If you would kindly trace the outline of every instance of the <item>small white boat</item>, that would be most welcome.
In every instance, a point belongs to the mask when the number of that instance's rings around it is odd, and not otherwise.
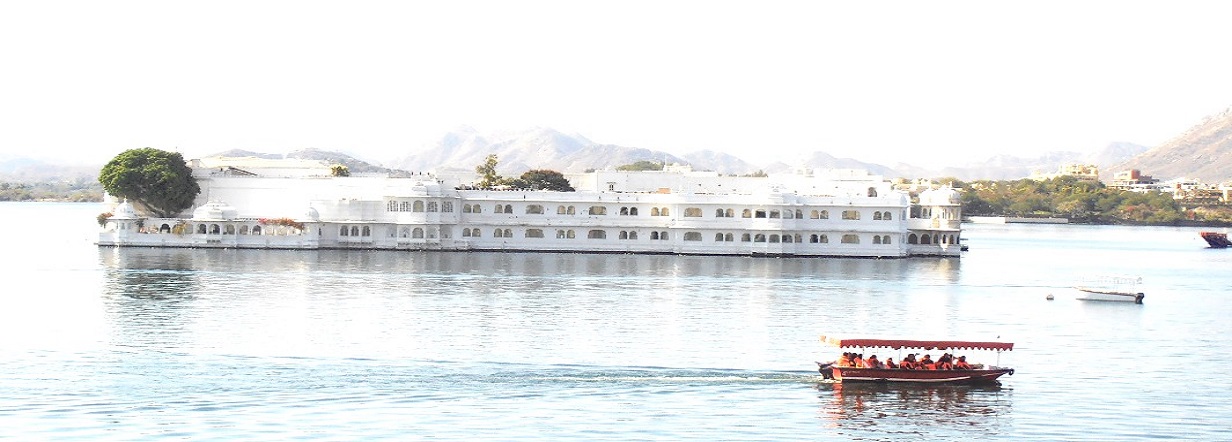
[[[1142,305],[1145,295],[1138,287],[1141,282],[1141,277],[1109,276],[1105,276],[1086,280],[1083,284],[1074,287],[1076,292],[1075,299],[1091,301],[1131,302]]]

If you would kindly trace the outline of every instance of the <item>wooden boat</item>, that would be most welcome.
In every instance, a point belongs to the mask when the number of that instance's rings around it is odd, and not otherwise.
[[[1129,276],[1104,276],[1088,280],[1082,284],[1073,287],[1076,292],[1074,299],[1090,301],[1132,302],[1141,305],[1145,296],[1138,288],[1142,278]]]
[[[833,362],[826,363],[818,362],[819,372],[827,379],[832,379],[838,382],[894,382],[917,383],[995,383],[1000,376],[1015,373],[1013,368],[979,364],[974,365],[972,369],[947,369],[943,370],[927,369],[873,368],[842,366]],[[1000,351],[1011,351],[1014,343],[965,341],[936,341],[881,339],[844,339],[822,336],[821,342],[844,349],[886,349],[937,350],[944,351],[969,350],[996,351],[999,357]]]
[[[1227,248],[1232,246],[1232,241],[1229,240],[1226,233],[1210,231],[1200,232],[1200,236],[1207,242],[1210,248]]]

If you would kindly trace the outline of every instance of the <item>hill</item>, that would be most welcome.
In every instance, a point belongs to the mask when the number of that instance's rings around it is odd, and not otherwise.
[[[1207,183],[1218,183],[1232,180],[1232,107],[1221,113],[1208,117],[1185,132],[1167,142],[1129,160],[1116,164],[1114,170],[1137,169],[1148,175],[1164,180],[1183,177],[1188,178],[1195,178]]]

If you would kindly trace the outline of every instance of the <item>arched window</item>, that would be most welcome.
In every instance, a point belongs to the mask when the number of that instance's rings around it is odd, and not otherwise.
[[[453,202],[449,201],[444,201],[446,202],[442,202],[442,212],[451,213],[454,211],[454,207]]]
[[[724,210],[725,217],[731,218],[734,217],[734,210],[730,208]]]
[[[508,238],[512,238],[513,237],[511,229],[504,229],[503,232],[504,237]]]
[[[908,244],[917,244],[918,242],[917,235],[913,233],[908,235]]]
[[[860,220],[860,212],[856,210],[844,210],[842,213],[842,219],[847,220]]]
[[[670,213],[669,208],[663,207],[665,208],[661,208],[660,215],[663,216],[670,216]]]
[[[636,207],[631,207],[629,211],[629,215],[632,216],[637,216],[638,214],[638,208]]]
[[[628,239],[633,240],[637,240],[638,238],[638,233],[635,231],[629,231],[629,235]]]
[[[618,239],[624,240],[628,239],[628,232],[626,231],[620,231],[619,234]]]
[[[351,236],[357,237],[360,236],[359,230],[358,226],[351,226],[350,229]]]
[[[416,227],[412,231],[411,237],[414,239],[420,239],[424,238],[424,230],[421,228]]]
[[[568,215],[572,215],[576,214],[576,211],[574,206],[568,206],[567,209],[567,213]]]
[[[413,202],[413,206],[412,211],[415,212],[424,212],[424,202],[420,200],[417,200]]]
[[[767,214],[765,210],[763,209],[757,209],[754,213],[754,218],[762,219],[767,218]]]
[[[668,232],[664,231],[661,231],[659,235],[659,239],[662,240],[668,240],[669,238]]]
[[[718,242],[722,242],[724,241],[724,237],[723,233],[716,233],[715,237],[715,241]]]
[[[766,238],[765,234],[755,234],[753,242],[759,242],[757,243],[766,242]]]
[[[659,238],[659,232],[657,231],[652,231],[651,234],[651,240],[658,240]]]
[[[784,210],[783,213],[783,219],[793,219],[793,212],[790,210]]]
[[[525,233],[525,237],[530,238],[543,238],[544,236],[542,229],[527,229]]]
[[[781,215],[779,210],[771,210],[769,213],[769,218],[773,219],[777,219],[781,218]]]
[[[793,243],[793,239],[791,235],[787,234],[782,236],[782,242],[787,243]]]
[[[588,239],[606,239],[606,230],[597,229],[595,230],[590,230],[588,233]]]
[[[702,217],[702,210],[699,208],[693,207],[689,207],[684,209],[684,217]]]
[[[780,235],[776,234],[771,234],[769,237],[769,242],[772,243],[779,243],[780,241]]]
[[[481,230],[478,228],[473,228],[471,232],[472,236],[477,238],[482,236],[481,234]]]
[[[628,216],[629,214],[629,208],[627,207],[621,207],[620,210],[619,214],[623,216]]]
[[[463,213],[472,213],[472,206],[469,204],[464,204],[463,207]]]
[[[531,204],[526,207],[525,212],[527,214],[543,214],[543,206],[536,204]]]
[[[366,237],[371,236],[371,231],[369,226],[363,226],[361,236]]]
[[[471,229],[469,228],[464,228],[462,231],[462,235],[460,235],[464,238],[469,237],[471,237]]]
[[[882,244],[891,244],[891,237],[888,235],[883,235],[882,238]]]
[[[255,235],[261,235],[263,230],[261,226],[257,225],[259,226],[254,226],[252,229],[252,234]]]
[[[741,236],[741,242],[751,242],[752,239],[751,234],[747,233],[743,233]]]
[[[562,215],[566,214],[566,207],[562,205],[557,207],[557,213],[558,215]]]
[[[561,229],[560,229],[556,231],[556,238],[559,239],[564,239],[565,237],[565,230]]]
[[[929,235],[928,234],[924,234],[920,236],[920,244],[927,245],[931,243],[931,240]]]
[[[876,211],[875,211],[873,216],[873,220],[882,220],[882,212]]]
[[[588,210],[588,215],[606,215],[606,207],[602,206],[591,206]]]
[[[828,243],[828,235],[824,234],[821,234],[819,240],[820,243]]]
[[[885,220],[891,220],[893,219],[892,214],[891,212],[887,211],[885,212],[883,212],[882,219]]]
[[[495,204],[494,207],[493,213],[503,213],[503,206],[500,204]]]
[[[399,234],[398,234],[400,238],[405,238],[409,237],[409,228],[405,227],[401,227],[399,230]]]
[[[235,233],[235,226],[230,224],[227,224],[224,229],[224,233],[230,235],[234,235]]]
[[[499,229],[494,229],[493,233],[493,237],[498,238],[503,237],[503,233],[501,229],[497,228]]]
[[[575,238],[575,234],[574,230],[570,230],[572,229],[568,230],[567,229],[566,235],[567,239],[573,239]]]
[[[848,244],[860,244],[859,236],[855,234],[844,234],[841,238],[841,243]]]
[[[822,210],[819,214],[819,219],[829,219],[829,215],[828,210]]]
[[[220,232],[220,226],[217,224],[211,224],[210,227],[209,233],[212,234],[219,234]]]
[[[817,243],[819,242],[819,238],[817,234],[811,234],[809,238],[809,242],[812,243]]]
[[[658,207],[652,207],[650,215],[653,216],[660,216],[660,211]]]
[[[724,217],[724,210],[722,209],[716,209],[715,216],[715,217],[720,218]]]
[[[752,216],[752,211],[749,209],[743,209],[742,214],[742,218],[751,218]]]
[[[796,209],[795,212],[795,218],[798,219],[803,219],[803,214],[802,210],[798,209]]]
[[[513,213],[512,206],[508,204],[507,203],[504,207],[504,213],[508,214],[512,214]]]
[[[727,242],[732,242],[733,240],[733,234],[729,233],[725,233],[727,234],[724,234],[724,241]]]
[[[158,228],[159,233],[169,233],[171,232],[171,228],[169,224],[164,223]],[[246,230],[245,228],[245,234],[246,232],[247,228]]]
[[[249,226],[247,225],[243,225],[240,227],[239,234],[242,235],[248,235],[249,233]],[[163,227],[167,227],[167,225],[163,223]],[[162,228],[160,228],[160,232],[162,232]]]
[[[685,232],[683,239],[685,241],[702,241],[702,234],[699,232]]]
[[[881,237],[877,235],[873,235],[873,244],[876,245],[880,245],[881,243]]]
[[[438,212],[439,210],[439,206],[438,202],[435,201],[431,201],[427,203],[427,212]]]
[[[347,226],[341,226],[340,228],[339,235],[342,236],[349,236],[349,230]]]

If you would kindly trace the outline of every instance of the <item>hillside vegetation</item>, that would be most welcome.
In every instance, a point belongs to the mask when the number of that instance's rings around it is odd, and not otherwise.
[[[1171,194],[1159,192],[1140,193],[1108,188],[1099,182],[1082,182],[1073,177],[1061,177],[1042,181],[1026,179],[1003,181],[979,180],[964,183],[957,181],[953,185],[963,188],[962,197],[964,216],[1060,217],[1069,219],[1073,223],[1106,224],[1141,224],[1162,225],[1223,224],[1232,223],[1232,211],[1226,207],[1184,208],[1174,200]]]

